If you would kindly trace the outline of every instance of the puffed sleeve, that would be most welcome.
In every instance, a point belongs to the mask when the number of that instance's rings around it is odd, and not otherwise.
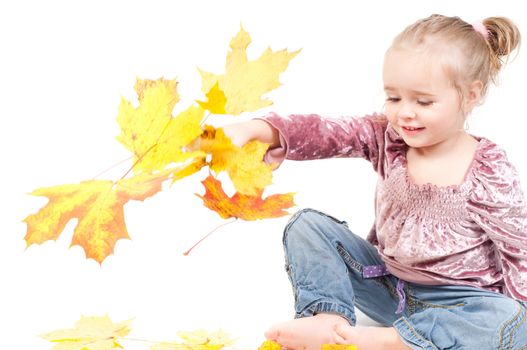
[[[270,113],[261,119],[269,123],[280,132],[280,146],[270,151],[267,156],[267,160],[279,163],[284,159],[297,160],[309,160],[329,158],[360,157],[369,160],[377,171],[382,167],[385,139],[385,134],[387,123],[384,117],[376,114],[363,117],[352,117],[326,118],[315,114],[301,115],[290,115],[286,117],[281,117],[274,113]]]
[[[527,300],[527,208],[517,172],[506,156],[505,152],[489,141],[485,148],[475,159],[473,182],[474,187],[469,200],[469,208],[475,221],[494,244],[496,248],[496,253],[503,277],[503,292],[511,297],[522,300]]]

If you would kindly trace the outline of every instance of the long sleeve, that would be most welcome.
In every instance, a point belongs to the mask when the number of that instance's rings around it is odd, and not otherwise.
[[[281,147],[270,151],[269,156],[275,161],[279,162],[285,158],[293,160],[308,160],[330,158],[353,157],[359,157],[369,160],[373,165],[374,169],[378,171],[382,169],[384,155],[385,133],[387,124],[383,116],[377,115],[368,116],[359,118],[355,117],[325,118],[315,114],[303,115],[290,115],[286,117],[281,117],[271,112],[262,119],[269,123],[279,131]]]
[[[477,174],[474,178],[474,185],[469,204],[475,222],[480,226],[482,230],[494,244],[496,248],[496,256],[503,275],[504,293],[518,299],[527,300],[527,209],[519,178],[514,168],[507,159],[504,151],[491,144],[485,158],[475,159],[478,163],[476,167]]]

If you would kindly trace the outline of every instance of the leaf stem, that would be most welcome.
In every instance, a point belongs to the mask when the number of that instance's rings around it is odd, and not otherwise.
[[[135,341],[151,343],[161,343],[163,342],[157,341],[149,340],[137,338],[123,337],[119,338],[122,340],[133,341]]]
[[[114,168],[131,159],[134,156],[130,156],[114,164],[100,172],[96,175],[91,178],[94,179],[95,179],[105,173]]]
[[[126,337],[119,337],[119,340],[132,341],[157,344],[168,343],[176,345],[181,345],[187,347],[191,349],[194,347],[201,347],[207,344],[208,344],[209,340],[206,341],[208,342],[202,343],[184,343],[186,342],[180,343],[170,342],[168,341],[150,340],[138,338]],[[228,346],[228,348],[233,350],[237,349],[241,349],[241,348],[230,346]],[[223,347],[227,347],[226,345],[221,344],[223,349]]]
[[[165,125],[163,129],[159,135],[156,142],[152,145],[139,157],[137,159],[133,164],[125,173],[120,179],[120,180],[124,179],[145,156],[154,148],[158,145],[161,138],[167,129],[170,124],[174,119],[172,116],[167,123]]]
[[[122,176],[119,180],[123,180],[133,169],[144,157],[150,151],[155,147],[157,146],[157,143],[155,143],[146,150],[132,165]]]
[[[191,251],[199,244],[207,238],[213,233],[220,228],[227,225],[232,223],[236,221],[238,218],[234,217],[233,220],[229,221],[218,226],[209,232],[203,237],[193,245],[185,252],[184,251],[183,255],[188,256]]]
[[[203,127],[203,126],[209,117],[210,117],[211,114],[208,110],[207,113],[203,119],[200,123],[200,126]]]

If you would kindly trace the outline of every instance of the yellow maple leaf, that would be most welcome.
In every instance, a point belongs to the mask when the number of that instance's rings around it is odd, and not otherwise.
[[[282,346],[276,342],[275,342],[271,340],[265,340],[262,344],[258,349],[259,350],[282,350]]]
[[[182,166],[175,168],[167,169],[171,172],[172,184],[178,180],[191,175],[197,172],[203,168],[203,167],[208,165],[205,157],[198,156],[190,161],[191,162],[186,163]]]
[[[218,345],[229,346],[235,343],[236,339],[226,332],[221,330],[210,332],[202,329],[188,332],[179,332],[177,333],[179,337],[189,344],[203,344],[205,343]]]
[[[50,201],[35,214],[30,215],[23,220],[27,225],[27,232],[25,238],[28,246],[34,243],[40,244],[48,240],[57,240],[67,223],[73,218],[77,218],[78,222],[73,235],[71,245],[79,245],[84,249],[87,258],[91,258],[100,263],[112,253],[117,240],[129,238],[125,224],[123,206],[130,200],[143,200],[155,194],[161,190],[162,182],[178,173],[176,169],[169,169],[156,174],[140,174],[133,177],[115,182],[104,180],[94,180],[84,181],[78,184],[63,185],[37,189],[30,194],[37,196],[46,196]],[[188,171],[186,167],[181,167],[180,171]]]
[[[171,342],[165,342],[158,344],[152,346],[151,350],[219,350],[224,347],[232,345],[236,340],[231,337],[228,333],[221,331],[209,332],[205,330],[197,330],[190,332],[178,332],[178,336],[183,340],[183,343]]]
[[[323,344],[321,348],[321,350],[357,350],[357,348],[355,345],[345,344]]]
[[[279,76],[287,67],[290,60],[297,55],[299,51],[291,52],[284,50],[274,52],[268,47],[256,61],[248,61],[246,50],[251,41],[249,34],[240,26],[240,31],[231,41],[230,46],[231,50],[227,56],[225,74],[218,75],[199,70],[202,77],[202,90],[209,99],[207,103],[211,106],[221,106],[223,102],[218,98],[225,98],[224,109],[226,114],[238,115],[244,112],[254,111],[272,104],[268,99],[262,99],[262,95],[280,86]],[[218,84],[218,88],[214,87]]]
[[[219,88],[219,84],[220,83],[216,82],[206,95],[207,99],[207,102],[201,101],[197,101],[202,108],[207,110],[215,114],[226,114],[225,108],[227,100],[225,95],[223,91]]]
[[[130,325],[131,321],[126,321],[119,323],[113,323],[108,316],[95,317],[83,317],[75,323],[75,328],[71,329],[54,331],[42,335],[43,338],[52,342],[57,343],[53,346],[52,350],[109,350],[122,348],[118,341],[130,332]]]
[[[204,116],[204,109],[198,106],[191,106],[176,116],[172,117],[172,112],[179,99],[176,89],[177,84],[175,80],[166,80],[162,78],[157,80],[144,80],[138,79],[135,88],[139,101],[139,105],[136,109],[131,102],[121,98],[117,119],[121,132],[116,139],[134,154],[134,171],[139,172],[143,171],[150,172],[163,169],[172,162],[181,162],[200,155],[196,152],[186,152],[182,149],[202,133],[200,124]]]
[[[210,169],[217,173],[223,171],[227,172],[237,192],[247,195],[257,195],[263,188],[272,183],[272,172],[274,165],[266,164],[263,159],[269,145],[258,141],[252,141],[246,144],[242,147],[238,147],[231,142],[230,138],[225,135],[222,129],[215,129],[209,126],[205,126],[205,129],[201,137],[200,149],[212,155],[210,162]]]
[[[321,346],[321,350],[357,350],[357,347],[355,345],[341,344],[324,344]],[[281,350],[282,346],[276,342],[271,340],[265,340],[262,344],[258,349],[259,350]]]

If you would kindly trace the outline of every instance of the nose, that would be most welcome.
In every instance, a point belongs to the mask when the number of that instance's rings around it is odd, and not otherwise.
[[[408,103],[400,103],[400,107],[397,114],[398,118],[405,119],[412,119],[416,117],[416,114],[413,107]]]

